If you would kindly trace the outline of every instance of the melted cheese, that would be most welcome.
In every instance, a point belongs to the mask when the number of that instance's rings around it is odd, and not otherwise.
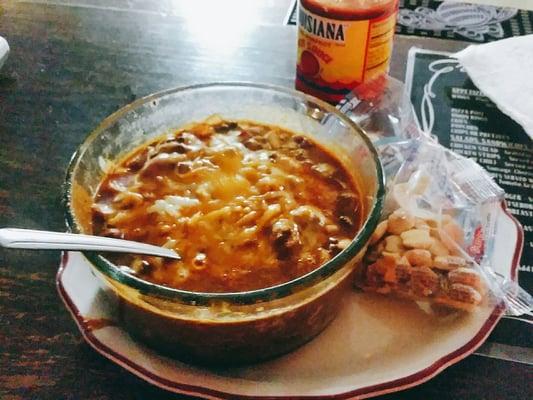
[[[95,200],[94,224],[100,234],[119,236],[174,248],[184,259],[179,262],[151,258],[116,258],[115,262],[128,264],[143,278],[162,284],[189,290],[218,292],[248,290],[275,285],[298,277],[316,268],[336,253],[335,243],[352,239],[360,224],[357,205],[345,213],[353,222],[353,226],[342,226],[338,209],[339,195],[347,191],[357,198],[358,192],[350,176],[328,152],[307,138],[302,142],[291,132],[250,122],[240,122],[233,128],[215,132],[226,121],[218,121],[216,126],[205,124],[192,125],[169,136],[141,147],[116,166],[103,181]],[[324,164],[328,168],[312,169],[317,164]]]

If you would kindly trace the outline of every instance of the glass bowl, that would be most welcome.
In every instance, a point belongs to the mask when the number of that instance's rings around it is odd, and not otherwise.
[[[100,182],[109,166],[139,145],[189,123],[203,120],[214,114],[229,119],[243,119],[276,125],[294,132],[307,134],[332,151],[359,182],[363,203],[363,225],[351,244],[329,261],[304,276],[276,286],[238,293],[204,293],[179,290],[145,281],[116,266],[101,254],[90,252],[84,253],[95,273],[119,300],[121,322],[132,335],[164,354],[198,363],[219,364],[236,364],[259,361],[285,353],[308,341],[322,331],[335,316],[343,295],[350,288],[352,272],[380,218],[384,194],[383,172],[377,154],[364,132],[349,119],[327,103],[296,91],[268,85],[247,83],[214,83],[167,90],[135,101],[106,118],[83,142],[71,160],[66,177],[64,196],[67,225],[71,231],[91,234],[91,203]]]

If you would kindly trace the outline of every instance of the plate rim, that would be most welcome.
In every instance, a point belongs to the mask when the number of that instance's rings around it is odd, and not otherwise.
[[[114,350],[102,342],[92,333],[79,310],[66,291],[61,278],[68,264],[69,252],[63,252],[56,278],[56,287],[60,297],[74,320],[80,332],[87,343],[100,354],[140,378],[162,389],[176,393],[220,400],[233,399],[249,400],[254,399],[273,399],[277,400],[286,399],[324,399],[331,400],[356,398],[360,399],[387,394],[407,389],[416,386],[429,380],[450,366],[467,357],[480,347],[502,317],[505,307],[503,302],[498,303],[479,330],[467,343],[450,353],[440,358],[427,367],[401,378],[340,393],[321,395],[302,395],[298,396],[286,395],[263,396],[236,394],[224,391],[174,381],[155,374],[124,355]],[[519,221],[509,212],[505,200],[500,203],[502,211],[515,225],[517,232],[517,239],[511,263],[511,279],[517,281],[518,265],[522,254],[524,239],[524,231]]]

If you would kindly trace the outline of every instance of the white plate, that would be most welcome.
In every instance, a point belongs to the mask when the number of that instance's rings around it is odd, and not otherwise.
[[[58,291],[87,342],[96,350],[114,362],[147,381],[169,391],[217,399],[280,397],[333,398],[337,399],[369,397],[401,390],[421,383],[470,354],[483,343],[502,315],[502,307],[486,307],[471,315],[462,314],[440,319],[424,313],[412,303],[393,300],[378,296],[355,292],[347,297],[339,315],[331,325],[315,339],[292,353],[268,362],[240,368],[210,369],[195,367],[160,355],[132,339],[121,327],[116,325],[118,307],[100,287],[97,278],[92,275],[87,261],[80,252],[65,253],[57,277]],[[516,279],[517,269],[523,243],[523,230],[502,204],[499,219],[495,254],[493,264],[501,274]]]

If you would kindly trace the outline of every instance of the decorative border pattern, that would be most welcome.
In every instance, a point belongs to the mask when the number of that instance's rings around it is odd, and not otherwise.
[[[431,100],[436,96],[433,90],[433,86],[439,77],[444,74],[451,72],[455,69],[463,69],[463,68],[457,59],[440,59],[429,64],[428,68],[433,74],[428,82],[423,86],[423,95],[420,107],[421,122],[420,122],[422,131],[430,135],[433,130],[434,120],[434,108]]]
[[[437,32],[449,31],[453,36],[458,36],[464,39],[475,42],[485,42],[506,37],[506,33],[501,23],[516,17],[518,9],[465,3],[443,2],[435,6],[427,7],[419,6],[414,9],[402,8],[399,13],[397,22],[400,27],[400,32],[404,33],[402,27],[418,30]]]
[[[515,36],[533,34],[533,11],[494,6],[433,0],[399,0],[399,10],[396,28],[396,34],[411,35],[454,40],[468,41],[476,43],[487,42]],[[284,25],[297,25],[297,0],[292,0],[283,22]]]

